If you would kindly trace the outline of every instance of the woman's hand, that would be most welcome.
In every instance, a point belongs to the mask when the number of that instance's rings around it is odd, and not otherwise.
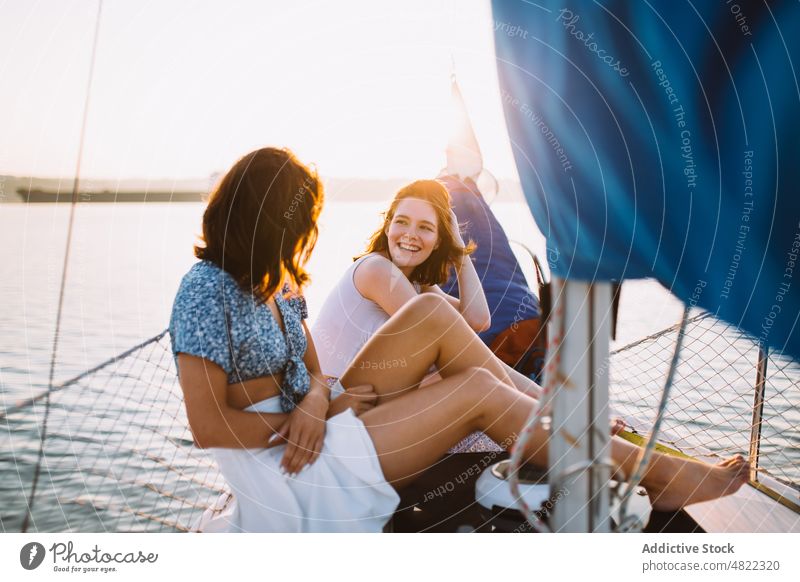
[[[457,217],[453,209],[451,207],[450,211],[450,217],[451,229],[453,233],[454,242],[462,247],[466,246],[461,233]]]
[[[358,416],[375,407],[377,396],[372,385],[358,385],[346,389],[343,393],[331,401],[328,413],[328,419],[350,408]]]
[[[318,457],[324,443],[326,416],[328,412],[328,401],[322,394],[313,391],[308,393],[290,414],[287,420],[276,433],[274,438],[283,439],[287,444],[286,450],[281,461],[281,470],[293,475],[297,473],[307,465],[312,464]]]

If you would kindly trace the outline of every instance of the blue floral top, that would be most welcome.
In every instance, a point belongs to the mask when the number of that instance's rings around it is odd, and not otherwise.
[[[304,298],[300,296],[286,298],[282,292],[275,295],[275,302],[284,322],[285,336],[268,305],[253,294],[243,291],[231,275],[211,262],[201,261],[193,266],[182,280],[174,302],[169,328],[176,365],[178,353],[184,353],[210,360],[226,371],[229,384],[283,372],[281,403],[283,411],[290,412],[309,390],[310,378],[303,359],[308,344],[301,321],[308,316]]]

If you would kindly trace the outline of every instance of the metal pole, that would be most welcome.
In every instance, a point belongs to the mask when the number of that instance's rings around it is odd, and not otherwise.
[[[759,346],[759,357],[756,369],[756,379],[750,441],[749,458],[751,465],[751,470],[750,477],[751,481],[758,481],[758,476],[757,471],[759,458],[761,434],[767,368],[768,358],[768,348],[763,342]]]
[[[612,294],[611,283],[590,283],[554,278],[552,319],[558,318],[549,329],[557,335],[549,343],[556,346],[557,354],[548,355],[550,366],[548,373],[555,374],[557,379],[552,412],[552,433],[549,446],[551,496],[556,500],[551,520],[551,530],[563,532],[610,532],[608,487],[609,469],[606,465],[610,445],[608,403],[608,365]]]

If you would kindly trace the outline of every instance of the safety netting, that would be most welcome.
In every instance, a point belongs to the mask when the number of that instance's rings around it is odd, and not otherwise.
[[[224,499],[225,483],[208,452],[194,446],[166,331],[58,386],[27,401],[8,406],[0,415],[4,444],[0,451],[0,487],[3,498],[15,501],[3,505],[0,522],[4,531],[111,531],[115,532],[192,531],[204,511]],[[681,453],[710,460],[738,453],[751,456],[753,484],[797,509],[800,486],[800,364],[778,353],[769,352],[746,334],[704,312],[690,318],[660,443]],[[633,432],[646,436],[660,396],[678,330],[676,325],[612,352],[609,366],[612,408],[627,420]]]

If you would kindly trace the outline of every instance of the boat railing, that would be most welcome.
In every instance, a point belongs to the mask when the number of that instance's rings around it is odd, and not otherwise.
[[[690,319],[674,383],[673,394],[660,441],[672,449],[687,455],[712,461],[737,453],[748,456],[752,465],[751,484],[793,510],[800,512],[800,451],[797,444],[800,439],[800,367],[798,362],[778,352],[771,352],[751,336],[705,312],[699,312]],[[646,436],[653,408],[658,400],[678,326],[674,326],[611,352],[611,403],[613,409],[627,420],[635,432]]]
[[[0,465],[6,497],[18,500],[3,508],[2,525],[5,531],[18,531],[30,511],[30,531],[191,531],[204,511],[217,503],[226,486],[208,452],[193,445],[167,333],[163,332],[55,387],[0,412],[0,420],[9,443],[0,449]],[[764,350],[750,336],[706,313],[698,313],[690,319],[660,443],[683,454],[709,460],[737,453],[749,454],[754,468],[751,484],[797,512],[800,504],[800,364],[780,354]],[[626,419],[633,433],[645,437],[659,397],[677,331],[677,325],[611,352],[609,369],[596,372],[610,374],[610,395],[612,412]],[[31,491],[37,470],[39,482],[32,498]]]

